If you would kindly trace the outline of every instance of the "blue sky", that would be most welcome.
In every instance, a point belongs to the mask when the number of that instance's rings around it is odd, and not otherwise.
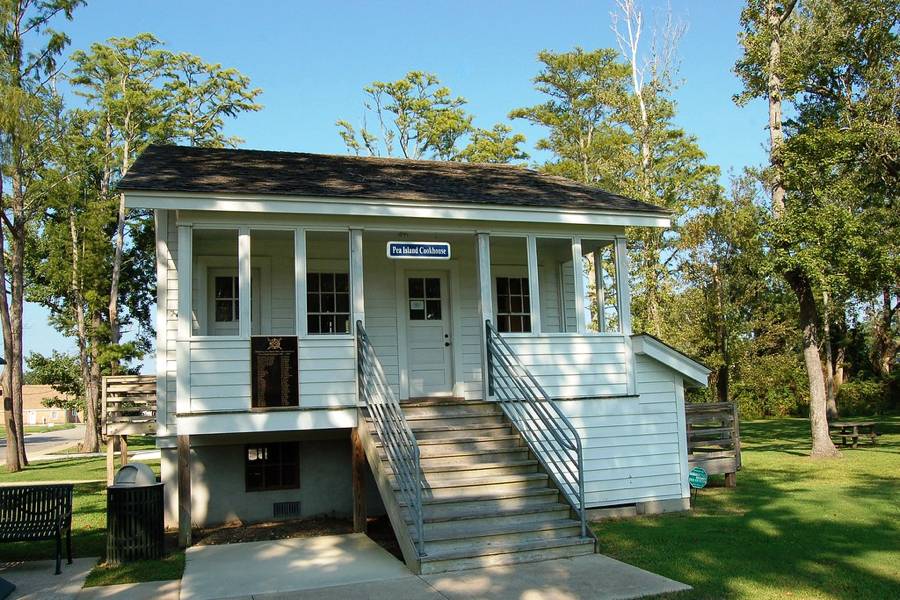
[[[578,45],[587,50],[617,46],[609,15],[615,8],[615,0],[453,0],[335,0],[316,2],[308,0],[89,0],[88,6],[77,9],[72,22],[56,24],[71,36],[71,50],[87,50],[92,43],[150,32],[166,43],[167,50],[194,54],[209,62],[235,68],[251,79],[252,86],[262,88],[263,111],[242,116],[228,124],[226,133],[243,138],[245,148],[344,154],[346,150],[334,124],[340,117],[358,126],[363,114],[363,87],[375,81],[393,81],[416,69],[436,74],[453,93],[465,98],[476,125],[487,129],[500,122],[511,124],[516,132],[525,134],[531,147],[544,132],[505,117],[513,109],[543,102],[531,83],[540,68],[535,57],[540,50],[567,51]],[[674,13],[689,26],[679,49],[681,85],[675,96],[678,106],[677,124],[696,137],[710,164],[737,171],[764,162],[766,108],[759,101],[739,109],[730,98],[742,88],[731,70],[740,51],[737,41],[741,3],[737,0],[671,0]],[[74,345],[46,326],[46,314],[31,305],[26,312],[25,352],[50,354],[51,350],[69,351]],[[667,5],[666,1],[642,0],[647,25],[652,23],[654,10]]]

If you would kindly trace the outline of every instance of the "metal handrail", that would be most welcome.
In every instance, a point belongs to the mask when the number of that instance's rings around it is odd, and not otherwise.
[[[488,319],[486,327],[489,393],[500,402],[502,410],[518,429],[529,446],[569,503],[580,516],[582,538],[587,535],[585,513],[583,455],[581,439],[575,428],[530,372],[521,362],[513,350]]]
[[[425,556],[422,499],[423,481],[420,460],[420,450],[393,391],[387,381],[382,368],[361,321],[357,321],[357,354],[359,395],[368,410],[399,488],[416,528],[418,555]]]

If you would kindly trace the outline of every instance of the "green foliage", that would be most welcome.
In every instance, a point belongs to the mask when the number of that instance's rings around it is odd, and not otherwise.
[[[549,97],[545,103],[511,111],[509,117],[523,119],[548,129],[548,137],[538,140],[536,148],[553,152],[553,160],[542,167],[547,171],[586,183],[593,183],[611,191],[619,191],[625,166],[622,162],[622,150],[632,142],[623,122],[628,103],[627,84],[630,73],[628,66],[619,61],[618,53],[611,49],[599,49],[588,52],[577,46],[572,52],[556,53],[545,50],[538,53],[541,70],[534,80],[536,90]]]
[[[469,145],[457,154],[456,158],[465,162],[482,163],[512,163],[516,161],[524,161],[530,158],[528,154],[519,148],[519,144],[525,143],[525,136],[521,134],[512,134],[512,127],[500,124],[496,124],[491,131],[478,128],[474,128],[471,132]]]
[[[55,398],[42,400],[44,406],[61,408],[80,411],[84,411],[84,382],[81,376],[81,370],[76,356],[53,351],[51,357],[46,357],[38,353],[31,353],[26,360],[33,383],[52,386],[54,390],[65,395],[66,399]]]
[[[341,119],[337,122],[342,137],[349,148],[358,154],[364,148],[372,156],[394,156],[396,152],[407,159],[433,158],[448,160],[457,154],[456,142],[471,129],[472,116],[467,115],[463,106],[468,102],[462,97],[452,97],[450,90],[442,85],[436,75],[418,71],[410,71],[406,77],[393,82],[375,82],[363,89],[370,100],[365,101],[365,109],[375,116],[381,137],[364,126],[360,131],[361,142],[356,140],[356,130],[347,122]]]
[[[866,416],[894,414],[900,411],[900,399],[897,395],[897,376],[886,379],[874,379],[860,378],[842,384],[837,393],[837,403],[842,415]]]
[[[442,85],[437,75],[411,70],[405,77],[393,82],[375,82],[363,89],[369,99],[364,104],[367,113],[362,122],[367,123],[368,114],[374,116],[378,129],[373,131],[364,124],[358,132],[347,120],[340,119],[335,123],[348,150],[358,155],[364,152],[371,156],[400,157],[410,159],[429,159],[495,163],[503,163],[527,159],[528,155],[518,147],[526,140],[521,134],[510,135],[512,131],[510,127],[498,123],[490,130],[475,128],[472,123],[474,116],[466,113],[464,106],[467,102],[463,97],[452,97],[450,90]],[[460,150],[460,144],[467,139],[471,141]]]

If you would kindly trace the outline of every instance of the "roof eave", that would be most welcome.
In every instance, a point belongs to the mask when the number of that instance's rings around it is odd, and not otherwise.
[[[426,219],[553,223],[558,224],[657,227],[665,228],[671,225],[671,212],[661,208],[657,211],[632,211],[616,209],[587,209],[576,207],[555,207],[520,205],[504,205],[469,202],[430,202],[409,200],[306,196],[266,195],[223,193],[172,192],[133,190],[124,190],[126,207],[166,210],[209,210],[223,212],[266,213],[313,215],[341,215],[361,217],[421,218]]]

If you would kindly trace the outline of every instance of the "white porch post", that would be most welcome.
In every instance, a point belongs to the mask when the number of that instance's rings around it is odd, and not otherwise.
[[[489,379],[487,361],[487,342],[485,320],[493,320],[492,285],[491,273],[490,240],[489,232],[479,232],[476,234],[479,289],[479,304],[481,316],[480,325],[482,345],[482,399],[489,399]]]
[[[182,414],[190,412],[191,383],[190,344],[192,322],[192,292],[193,270],[192,223],[178,221],[178,330],[176,346],[176,377],[177,381],[176,412]],[[191,531],[192,515],[190,457],[190,438],[186,435],[177,435],[178,448],[177,473],[179,544],[182,548],[192,545]]]
[[[572,247],[572,255],[574,275],[575,292],[576,330],[579,334],[584,334],[587,330],[588,323],[585,314],[586,309],[585,302],[587,291],[585,287],[585,279],[582,271],[583,251],[581,238],[575,238]]]
[[[242,338],[249,338],[251,334],[252,307],[251,298],[251,243],[250,230],[248,226],[244,226],[239,229],[238,246],[239,290],[239,333]]]
[[[355,331],[355,324],[356,320],[362,321],[365,326],[364,278],[363,269],[363,229],[350,229],[350,253],[351,301],[352,318],[351,331]]]
[[[620,328],[625,342],[626,392],[630,395],[638,394],[636,357],[633,348],[631,335],[632,335],[629,276],[630,272],[627,248],[625,236],[615,238],[616,260],[616,280],[619,305],[619,316]]]
[[[190,343],[192,322],[192,292],[193,270],[192,223],[178,221],[177,275],[178,283],[177,297],[178,315],[176,351],[176,412],[182,414],[190,412]]]

